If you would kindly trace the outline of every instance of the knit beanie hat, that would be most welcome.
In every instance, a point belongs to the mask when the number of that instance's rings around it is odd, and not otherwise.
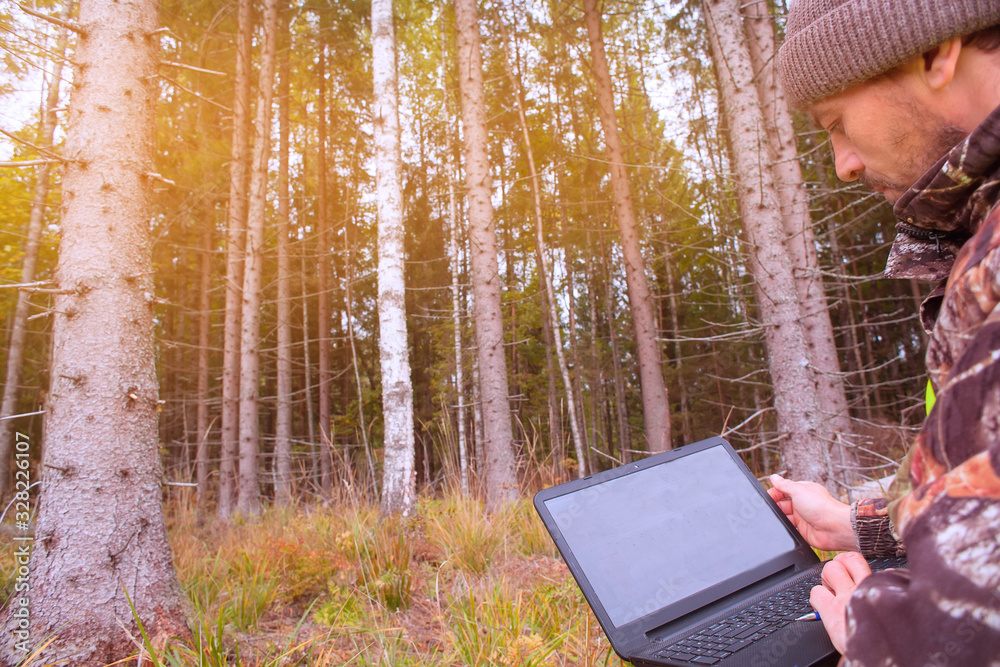
[[[889,70],[949,39],[971,33],[1000,23],[1000,0],[793,0],[788,13],[785,31],[786,36],[777,56],[777,68],[789,102],[796,107],[801,108]]]

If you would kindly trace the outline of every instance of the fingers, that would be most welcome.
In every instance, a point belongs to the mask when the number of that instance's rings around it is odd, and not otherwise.
[[[823,585],[819,585],[812,588],[810,592],[810,603],[814,610],[819,614],[821,618],[829,616],[830,612],[834,605],[835,597],[833,593]]]
[[[871,569],[866,559],[859,552],[846,552],[837,555],[833,560],[843,565],[856,585],[864,579],[871,574]]]
[[[822,585],[833,594],[838,595],[850,594],[862,580],[871,574],[867,561],[858,552],[849,552],[840,554],[824,566],[822,573]]]
[[[790,496],[790,487],[793,483],[777,474],[772,474],[769,478],[773,488],[768,491],[774,491],[783,496]],[[771,497],[775,497],[773,493]]]
[[[786,514],[791,514],[791,503],[792,499],[789,487],[791,483],[778,475],[774,474],[769,478],[773,486],[767,492],[773,500],[777,503]]]

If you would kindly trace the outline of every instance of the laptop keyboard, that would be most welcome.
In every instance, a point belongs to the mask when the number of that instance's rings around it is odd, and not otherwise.
[[[820,584],[821,573],[816,574],[713,624],[657,652],[656,656],[695,664],[714,665],[730,655],[764,638],[813,610],[808,601],[812,587]],[[894,559],[876,559],[869,562],[874,572],[891,567],[906,567],[906,558]]]

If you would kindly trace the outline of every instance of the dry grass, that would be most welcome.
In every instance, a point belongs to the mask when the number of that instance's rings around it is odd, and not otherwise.
[[[189,601],[192,642],[175,642],[152,654],[147,646],[140,664],[177,667],[239,665],[263,667],[301,666],[382,665],[388,667],[481,665],[519,667],[620,665],[528,500],[521,500],[497,515],[487,516],[480,503],[452,492],[440,498],[422,498],[411,518],[383,518],[371,504],[346,500],[328,507],[273,508],[253,520],[237,518],[230,523],[199,519],[190,498],[176,497],[167,506],[168,529],[178,576]],[[13,562],[0,553],[0,586],[8,585]],[[43,663],[31,656],[23,667],[41,667]],[[138,664],[135,657],[115,664]]]
[[[256,520],[200,524],[187,503],[174,504],[169,514],[169,528],[178,576],[191,601],[195,646],[176,644],[157,659],[163,665],[415,665],[501,665],[508,666],[575,665],[620,665],[529,503],[521,500],[499,515],[487,516],[478,502],[451,493],[440,499],[422,499],[413,516],[405,520],[381,518],[374,507],[352,504],[324,508],[272,509]]]

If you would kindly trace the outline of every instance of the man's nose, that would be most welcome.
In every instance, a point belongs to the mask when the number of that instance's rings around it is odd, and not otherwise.
[[[842,181],[851,182],[857,180],[865,168],[863,163],[851,147],[847,141],[833,139],[833,147],[835,154],[835,162],[837,175]]]

